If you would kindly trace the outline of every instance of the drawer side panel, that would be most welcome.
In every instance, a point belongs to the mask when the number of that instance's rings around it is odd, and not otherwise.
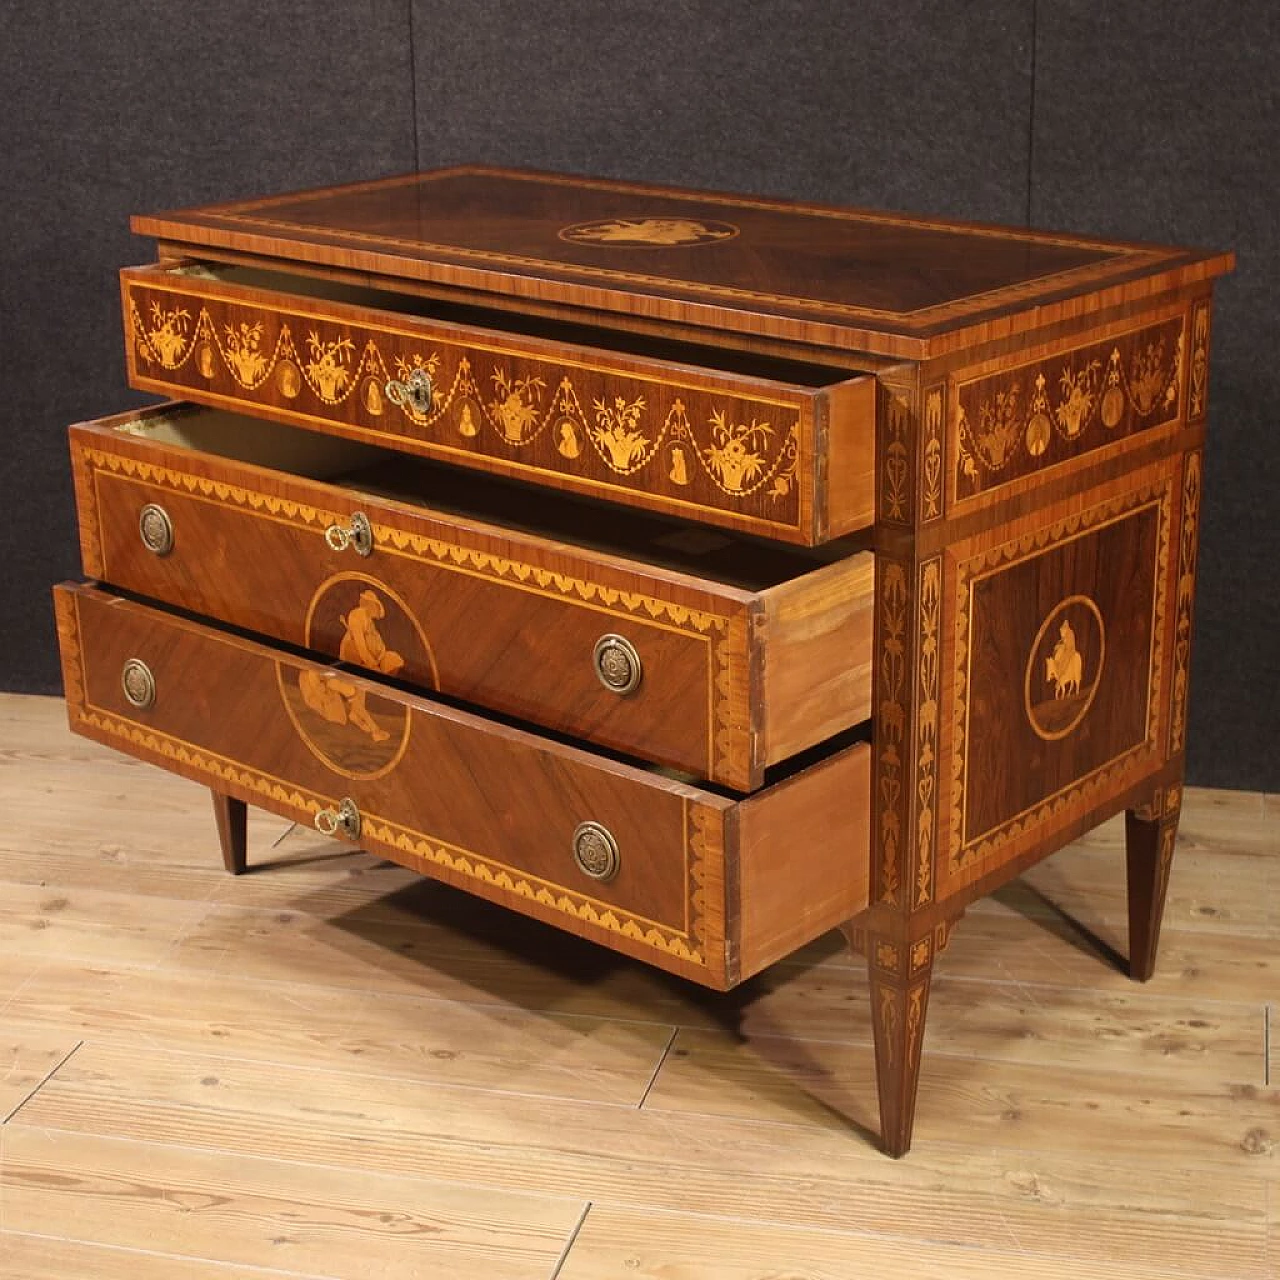
[[[740,979],[745,979],[827,931],[849,921],[868,906],[870,883],[870,746],[859,742],[739,806],[739,843]]]

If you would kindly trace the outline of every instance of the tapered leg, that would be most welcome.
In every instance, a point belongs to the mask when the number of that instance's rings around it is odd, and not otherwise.
[[[1126,848],[1129,925],[1130,974],[1135,981],[1148,981],[1153,974],[1180,812],[1180,788],[1173,787],[1157,795],[1152,806],[1126,812]]]
[[[885,1151],[896,1159],[910,1149],[924,1030],[933,966],[933,948],[928,938],[907,949],[895,941],[870,934],[866,937],[882,1140]]]
[[[228,872],[234,875],[243,874],[247,868],[247,806],[244,802],[216,791],[212,791],[213,808],[225,867]]]

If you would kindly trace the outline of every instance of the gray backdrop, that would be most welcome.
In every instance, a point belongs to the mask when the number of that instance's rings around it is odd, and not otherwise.
[[[0,687],[51,692],[60,688],[47,587],[79,571],[63,427],[142,402],[125,388],[115,269],[152,253],[127,232],[128,213],[474,160],[820,199],[1238,250],[1240,271],[1219,287],[1194,672],[1190,778],[1202,784],[1280,790],[1280,754],[1269,750],[1280,701],[1280,616],[1273,567],[1280,545],[1271,517],[1280,453],[1263,421],[1280,388],[1274,291],[1280,243],[1273,211],[1278,121],[1274,71],[1278,18],[1252,0],[978,0],[678,0],[621,5],[612,0],[366,0],[346,5],[224,0],[217,4],[6,1],[0,11],[0,367],[4,452]]]

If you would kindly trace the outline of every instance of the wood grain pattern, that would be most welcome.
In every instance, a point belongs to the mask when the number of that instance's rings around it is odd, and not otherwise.
[[[870,747],[859,743],[842,754],[847,791],[839,793],[828,786],[819,770],[812,770],[773,787],[764,796],[747,798],[739,807],[738,899],[736,909],[741,938],[741,977],[751,976],[814,937],[862,913],[869,900],[871,874],[870,861]]]
[[[49,962],[13,1001],[10,1014],[20,1026],[45,1027],[136,1056],[159,1041],[185,1054],[224,1054],[243,1061],[304,1070],[315,1061],[315,1044],[328,1042],[330,1063],[343,1069],[402,1078],[422,1088],[451,1084],[537,1096],[634,1106],[640,1102],[670,1040],[671,1028],[652,1022],[628,1022],[616,1017],[527,1010],[496,1002],[440,1001],[424,996],[383,992],[373,1001],[364,990],[329,991],[308,983],[255,982],[221,971],[212,982],[209,970],[116,966],[101,958],[90,962]]]
[[[162,267],[125,270],[121,281],[130,382],[138,388],[232,408],[544,484],[807,545],[868,523],[875,379],[847,380],[841,371],[795,367],[796,386],[761,361],[766,377],[751,377],[504,333],[294,295],[288,276],[263,289],[209,278],[210,271]],[[839,486],[828,491],[814,438],[818,418],[842,437],[861,442],[843,450]],[[404,394],[414,375],[428,379],[420,409]]]
[[[346,623],[370,591],[382,612],[374,631],[400,660],[395,676],[742,790],[760,787],[764,768],[870,716],[870,616],[871,552],[856,552],[828,565],[818,553],[773,551],[633,514],[600,530],[600,513],[532,501],[485,482],[461,483],[455,472],[399,470],[399,489],[382,487],[387,468],[368,467],[369,457],[284,428],[170,406],[71,428],[71,445],[85,572],[156,599],[375,670],[380,657]],[[623,698],[601,686],[592,657],[597,640],[618,633],[638,649],[644,671],[640,687]],[[157,556],[139,535],[139,518],[148,507],[161,507],[172,527],[172,549]],[[356,511],[371,521],[372,554],[331,546],[328,530],[348,527]],[[748,672],[762,663],[767,683],[752,699]],[[751,625],[757,613],[771,619],[763,629]]]
[[[1196,1168],[1216,1170],[1228,1179],[1276,1179],[1276,1152],[1257,1141],[1256,1130],[1272,1131],[1280,1114],[1280,1089],[1234,1083],[1215,1072],[1184,1071],[1182,1078],[1149,1078],[1140,1070],[1058,1066],[1052,1062],[1022,1063],[981,1055],[984,1066],[955,1052],[936,1051],[925,1056],[919,1106],[937,1141],[1004,1150],[1041,1150],[1057,1144],[1063,1155],[1121,1161],[1144,1143],[1149,1161],[1193,1161]],[[855,1117],[875,1112],[871,1048],[868,1044],[681,1029],[644,1106],[674,1114],[748,1118],[800,1128],[827,1124],[832,1113]],[[1133,1066],[1159,1047],[1133,1045]],[[1002,1053],[999,1040],[987,1042],[992,1054]]]
[[[259,1267],[230,1265],[219,1261],[202,1261],[182,1258],[155,1250],[126,1250],[113,1246],[53,1238],[46,1235],[30,1235],[0,1230],[0,1255],[4,1259],[6,1280],[65,1280],[70,1276],[100,1280],[260,1280],[262,1273]]]
[[[7,1123],[40,1086],[81,1043],[79,1037],[71,1031],[60,1031],[54,1028],[23,1026],[6,1017],[0,1034],[0,1124]]]
[[[268,1267],[327,1277],[384,1268],[432,1274],[432,1235],[401,1237],[376,1215],[413,1198],[413,1213],[441,1223],[440,1178],[481,1205],[472,1221],[543,1277],[574,1232],[576,1213],[556,1248],[527,1204],[571,1203],[645,1222],[644,1231],[593,1237],[590,1212],[562,1265],[594,1272],[634,1255],[649,1266],[714,1275],[718,1257],[745,1275],[872,1270],[910,1278],[970,1267],[979,1275],[1271,1276],[1276,1244],[1276,1089],[1264,1086],[1263,1018],[1277,964],[1274,835],[1266,797],[1186,791],[1159,968],[1148,987],[1134,988],[1098,944],[1125,945],[1124,823],[1111,823],[971,909],[938,963],[915,1149],[907,1162],[883,1161],[864,1132],[874,1124],[870,1008],[853,987],[862,970],[833,933],[724,998],[298,830],[272,850],[273,873],[229,878],[210,868],[207,791],[159,773],[150,792],[163,817],[105,833],[102,812],[144,768],[68,732],[57,700],[1,697],[0,797],[40,794],[41,805],[16,804],[0,843],[0,902],[11,905],[0,984],[6,1029],[86,1042],[27,1102],[17,1121],[46,1144],[15,1167],[57,1170],[66,1180],[9,1193],[10,1160],[0,1164],[0,1197],[47,1222],[51,1238],[0,1235],[0,1267],[28,1280],[79,1275],[217,1280]],[[128,898],[103,889],[103,872],[137,879],[136,927],[175,945],[147,947],[114,925]],[[494,1259],[445,1232],[455,1274],[490,1274]],[[79,959],[47,950],[42,937],[73,917]],[[118,1213],[85,1187],[91,1170],[123,1194]],[[286,825],[255,812],[250,820],[268,844]],[[44,968],[39,988],[9,979],[23,969]],[[377,1209],[363,1225],[349,1210],[371,1201]]]
[[[374,1075],[357,1076],[359,1103],[332,1116],[329,1134],[318,1131],[311,1117],[354,1080],[325,1070],[297,1071],[220,1058],[153,1052],[142,1056],[134,1084],[120,1054],[105,1050],[52,1084],[38,1113],[42,1123],[67,1132],[127,1136],[206,1149],[273,1155],[307,1164],[330,1158],[339,1169],[413,1173],[446,1160],[454,1176],[476,1185],[576,1196],[601,1204],[756,1221],[784,1239],[797,1226],[895,1237],[904,1275],[922,1239],[987,1248],[998,1242],[1081,1263],[1128,1263],[1195,1269],[1215,1258],[1240,1275],[1266,1277],[1265,1184],[1243,1152],[1235,1172],[1216,1165],[1168,1166],[1166,1175],[1141,1188],[1096,1156],[1041,1146],[1006,1146],[962,1139],[959,1151],[944,1143],[921,1145],[912,1161],[892,1163],[852,1144],[846,1120],[820,1107],[783,1126],[767,1104],[748,1118],[605,1106],[574,1110],[571,1104],[491,1094],[477,1108],[475,1091],[418,1088],[410,1081]],[[929,1212],[927,1234],[901,1238],[902,1207]],[[134,1134],[129,1129],[128,1100],[147,1099]],[[833,1047],[814,1046],[817,1061],[833,1062]]]
[[[1230,269],[1232,256],[1131,245],[1026,230],[521,171],[460,167],[390,180],[139,217],[133,230],[190,247],[209,246],[496,292],[504,289],[534,300],[559,301],[813,343],[911,357],[936,354],[943,345],[934,335],[963,333],[969,343],[980,325],[1012,331],[1058,320],[1063,299],[1090,305],[1159,291]],[[623,235],[563,236],[567,227],[621,225],[629,220],[708,228],[712,235],[680,234],[666,245]],[[928,271],[901,271],[902,260],[929,262]]]
[[[1078,1274],[1078,1264],[1064,1259],[1031,1256],[1017,1247],[1017,1241],[1001,1241],[978,1249],[926,1242],[916,1244],[910,1262],[904,1263],[898,1243],[853,1232],[776,1229],[676,1212],[656,1213],[592,1205],[560,1277],[564,1280],[593,1280],[605,1276],[626,1276],[644,1280],[772,1280],[783,1275],[789,1280],[831,1280],[853,1274],[944,1276],[952,1280],[985,1280],[993,1276],[1024,1276],[1031,1280],[1069,1280]],[[1107,1268],[1117,1280],[1161,1280],[1170,1274],[1160,1266],[1137,1262]]]
[[[0,1154],[4,1168],[6,1230],[43,1235],[82,1234],[116,1247],[143,1251],[162,1238],[172,1253],[194,1259],[215,1258],[337,1278],[367,1277],[371,1255],[392,1272],[445,1279],[473,1266],[494,1277],[528,1277],[531,1267],[546,1269],[553,1265],[581,1212],[581,1205],[561,1199],[496,1194],[411,1176],[365,1172],[356,1180],[345,1172],[283,1161],[151,1146],[41,1131],[13,1123],[0,1130]]]
[[[1159,766],[1168,707],[1167,669],[1172,589],[1170,558],[1176,460],[1169,460],[948,548],[944,589],[954,617],[942,663],[949,680],[951,713],[941,723],[941,777],[949,795],[950,822],[940,878],[947,889],[965,883],[1047,836],[1054,822]]]
[[[723,870],[704,864],[692,835],[696,808],[726,814],[733,806],[718,796],[424,700],[88,589],[59,591],[58,603],[71,724],[80,732],[308,826],[349,796],[360,807],[360,842],[420,871],[469,888],[544,919],[572,921],[590,937],[622,949],[654,954],[663,966],[724,983]],[[588,880],[573,864],[573,832],[584,821],[604,823],[625,851],[620,871],[609,883]],[[121,670],[133,658],[145,662],[156,682],[155,707],[139,711],[129,706],[121,687]],[[234,690],[239,715],[212,713]],[[535,824],[516,819],[537,812]]]
[[[357,841],[398,862],[633,954],[646,954],[662,967],[722,988],[738,981],[736,920],[726,914],[739,889],[728,877],[739,861],[739,807],[751,826],[755,860],[779,866],[793,800],[799,793],[834,844],[816,849],[817,876],[842,904],[865,902],[865,820],[868,804],[864,746],[854,747],[825,759],[741,806],[709,792],[516,730],[88,588],[59,588],[56,597],[71,725],[77,731],[307,825],[336,822],[340,803],[353,802],[361,815]],[[573,861],[580,823],[601,823],[616,841],[622,858],[613,878],[592,881]],[[154,705],[130,707],[120,673],[140,660],[154,680]],[[829,923],[825,915],[792,925],[806,941]],[[211,712],[232,690],[242,712],[232,717]]]
[[[759,719],[765,760],[778,762],[871,716],[872,646],[874,603],[874,555],[863,553],[761,593],[762,628],[758,634],[763,678]]]

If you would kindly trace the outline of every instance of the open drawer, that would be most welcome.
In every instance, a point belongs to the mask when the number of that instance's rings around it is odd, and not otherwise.
[[[384,857],[704,983],[724,989],[866,907],[869,870],[869,747],[857,742],[741,801],[433,701],[323,663],[232,635],[90,587],[59,587],[55,599],[70,721],[73,730],[249,803],[345,837]]]
[[[130,384],[362,440],[391,440],[402,450],[777,539],[811,545],[870,525],[874,517],[875,376],[716,348],[590,331],[314,277],[249,267],[181,261],[124,270],[120,276]]]
[[[72,427],[70,437],[85,572],[93,578],[257,633],[741,790],[758,788],[768,767],[870,718],[874,556],[848,540],[812,549],[778,546],[521,486],[335,438],[194,406],[169,405]]]

